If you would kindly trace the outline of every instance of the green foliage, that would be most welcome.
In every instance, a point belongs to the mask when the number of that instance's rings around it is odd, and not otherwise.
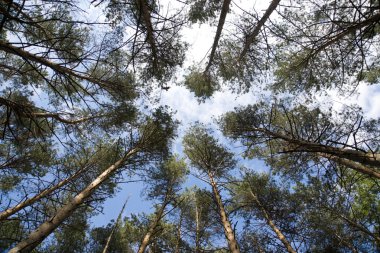
[[[18,241],[24,236],[25,232],[23,228],[20,220],[8,220],[10,221],[1,222],[0,225],[0,251],[3,252],[7,251],[11,245]]]
[[[86,212],[76,212],[72,215],[71,215],[66,224],[55,231],[54,236],[55,234],[55,242],[47,248],[46,252],[59,252],[66,253],[83,252],[83,246],[87,244],[86,237],[86,231],[88,228]]]
[[[220,241],[224,233],[213,194],[203,189],[195,188],[181,192],[189,171],[185,161],[172,153],[172,142],[176,137],[179,124],[168,107],[158,107],[159,100],[152,96],[153,88],[170,88],[184,62],[188,45],[182,38],[182,26],[207,23],[214,25],[223,4],[221,0],[189,0],[177,9],[179,2],[165,14],[162,3],[151,0],[121,1],[35,1],[5,0],[0,3],[0,95],[0,212],[36,195],[82,170],[76,178],[6,219],[0,221],[0,252],[7,251],[69,203],[107,169],[118,168],[74,211],[34,252],[102,252],[113,227],[113,222],[103,227],[90,228],[88,219],[101,211],[104,201],[116,195],[120,182],[133,178],[144,180],[146,197],[154,202],[151,214],[133,214],[116,226],[108,252],[134,252],[151,226],[156,222],[148,248],[149,252],[204,252],[228,252]],[[276,225],[300,252],[374,252],[379,250],[380,209],[378,181],[342,165],[333,155],[377,171],[380,146],[380,119],[370,119],[357,107],[345,107],[338,113],[328,108],[327,112],[318,107],[311,108],[308,100],[303,104],[288,100],[272,104],[269,100],[238,108],[218,120],[224,134],[244,146],[243,158],[262,159],[275,175],[246,170],[241,176],[231,173],[237,166],[236,156],[220,143],[213,132],[202,124],[192,125],[183,139],[183,149],[192,167],[198,170],[198,175],[217,179],[222,200],[230,196],[225,208],[237,222],[233,228],[242,252],[279,252],[284,250],[274,232],[265,224],[266,212]],[[296,1],[277,6],[276,15],[260,26],[261,10],[241,10],[242,16],[228,19],[212,61],[205,72],[198,66],[191,67],[182,84],[192,92],[201,103],[226,87],[236,93],[263,91],[268,87],[274,96],[283,97],[289,93],[309,95],[338,88],[340,93],[352,92],[360,84],[377,84],[379,80],[379,1],[331,1]],[[93,19],[93,9],[102,11],[108,24]],[[119,167],[111,167],[115,162],[125,158],[129,151],[137,151]],[[337,151],[359,154],[342,156]],[[231,3],[232,14],[239,7]],[[373,161],[370,165],[362,161],[367,158]],[[321,146],[330,150],[321,153]],[[249,39],[255,29],[257,34]]]
[[[219,122],[224,134],[233,139],[238,140],[246,147],[245,156],[251,159],[256,158],[263,158],[269,166],[277,171],[283,172],[287,175],[302,178],[304,172],[311,173],[322,170],[333,171],[335,162],[331,165],[318,156],[318,152],[324,152],[320,147],[346,148],[344,143],[352,134],[356,135],[356,143],[349,147],[364,154],[368,150],[378,150],[378,144],[372,141],[373,138],[377,139],[379,126],[377,121],[364,120],[360,109],[353,107],[345,107],[341,113],[325,113],[318,108],[310,109],[303,105],[292,106],[286,103],[280,103],[271,106],[261,102],[242,108],[236,108],[235,112],[226,113]],[[314,166],[322,165],[320,169],[310,170]]]
[[[219,0],[191,0],[190,3],[190,9],[188,14],[188,18],[191,23],[205,23],[207,22],[215,19],[217,14],[221,9],[223,1]]]
[[[371,84],[375,84],[379,82],[380,78],[380,67],[375,67],[377,68],[374,68],[359,74],[358,77],[359,80],[364,80]]]
[[[209,173],[217,178],[222,177],[227,177],[229,173],[236,165],[236,161],[233,154],[228,151],[225,147],[218,143],[218,142],[211,134],[210,130],[206,129],[203,125],[193,125],[188,131],[183,140],[184,152],[190,160],[191,165],[198,169],[202,173],[209,174]]]
[[[179,159],[177,155],[170,157],[161,164],[159,164],[147,170],[147,182],[149,189],[147,194],[148,198],[155,199],[165,199],[167,201],[175,196],[179,192],[181,188],[181,184],[183,184],[186,179],[186,174],[188,173],[187,166],[184,159]]]
[[[213,76],[209,73],[205,73],[195,68],[193,70],[192,68],[190,74],[185,77],[185,81],[184,84],[197,98],[199,102],[204,102],[206,99],[211,97],[214,93],[216,91],[219,89],[219,86],[214,76]]]

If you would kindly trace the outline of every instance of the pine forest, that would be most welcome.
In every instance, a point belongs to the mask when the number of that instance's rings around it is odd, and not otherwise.
[[[380,253],[380,0],[50,0],[0,0],[0,252],[21,253],[212,253],[346,253]]]

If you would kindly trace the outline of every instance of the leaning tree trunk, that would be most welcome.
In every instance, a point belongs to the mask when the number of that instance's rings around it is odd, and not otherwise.
[[[12,207],[5,210],[0,213],[0,221],[7,219],[8,217],[29,206],[50,194],[56,190],[64,186],[75,179],[79,176],[84,172],[86,168],[82,168],[70,177],[66,178],[59,182],[55,185],[49,188],[44,190],[32,197],[27,199],[24,201]]]
[[[232,229],[231,224],[225,211],[221,196],[220,197],[219,191],[217,185],[214,180],[212,175],[209,173],[210,182],[212,187],[214,196],[218,209],[221,221],[224,228],[225,236],[227,240],[231,253],[240,253],[239,247],[237,242],[235,238],[234,232]]]
[[[134,155],[138,152],[138,149],[131,149],[120,159],[104,171],[90,184],[82,191],[78,194],[68,203],[58,210],[54,216],[39,226],[37,229],[30,233],[28,238],[20,242],[13,248],[8,253],[20,253],[31,252],[35,248],[47,237],[73,213],[90,195],[103,183],[118,169],[125,163],[127,159]]]
[[[273,0],[266,11],[263,16],[258,22],[254,30],[246,37],[246,42],[245,40],[244,46],[241,53],[240,52],[239,61],[240,61],[244,58],[250,47],[253,44],[257,37],[261,29],[262,28],[269,17],[276,8],[280,2],[280,0]]]
[[[147,232],[144,236],[142,240],[139,248],[137,252],[138,253],[144,253],[158,225],[163,216],[165,208],[169,203],[169,191],[168,191],[165,197],[164,201],[156,215],[152,223],[150,224]]]
[[[122,215],[124,211],[126,205],[128,201],[129,197],[128,197],[125,202],[120,212],[114,225],[108,238],[105,246],[102,252],[103,253],[107,253],[110,243],[114,233],[115,233],[117,227],[120,221],[121,221]]]
[[[223,3],[221,12],[217,28],[216,35],[215,35],[213,44],[209,59],[208,63],[205,69],[204,73],[207,73],[212,65],[214,60],[215,54],[219,41],[223,28],[227,14],[229,10],[229,6],[231,2],[231,0],[224,0]]]
[[[280,230],[274,223],[270,217],[268,213],[264,207],[258,199],[256,195],[254,194],[252,190],[250,190],[251,195],[253,199],[262,212],[267,223],[276,234],[278,238],[283,244],[289,253],[297,253],[292,247],[288,240],[287,240],[285,236]]]
[[[343,165],[363,174],[365,174],[372,177],[379,178],[380,180],[380,173],[357,162],[352,161],[347,159],[338,157],[339,156],[324,154],[326,153],[316,153],[321,157],[323,157],[342,165]]]

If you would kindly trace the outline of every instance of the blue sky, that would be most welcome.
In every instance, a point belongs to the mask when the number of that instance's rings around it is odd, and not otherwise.
[[[176,111],[176,117],[181,123],[178,132],[178,137],[173,144],[173,152],[183,156],[181,141],[186,130],[192,124],[197,121],[215,129],[217,128],[213,119],[220,117],[223,113],[233,110],[237,106],[242,106],[254,103],[261,98],[257,95],[262,93],[254,91],[239,96],[226,90],[215,93],[212,98],[207,100],[203,103],[199,104],[195,97],[185,87],[172,84],[170,89],[166,91],[158,89],[153,92],[160,100],[159,104],[150,104],[150,108],[161,105],[167,105]],[[143,183],[128,183],[120,185],[120,191],[113,197],[107,200],[104,204],[104,213],[98,215],[92,219],[92,226],[99,226],[104,225],[116,218],[127,196],[130,196],[124,215],[141,212],[151,212],[152,203],[146,202],[140,194],[144,187]],[[369,86],[365,84],[360,84],[357,89],[357,93],[348,98],[342,97],[335,91],[331,91],[326,95],[316,97],[314,102],[318,104],[323,104],[325,108],[331,107],[338,111],[344,105],[357,104],[362,107],[367,117],[374,118],[380,117],[380,84]],[[215,25],[211,26],[207,24],[200,25],[196,24],[191,27],[183,29],[182,34],[185,41],[190,44],[183,70],[179,72],[176,78],[176,82],[180,83],[188,67],[194,64],[204,64],[213,41],[216,29]],[[237,1],[240,7],[248,9],[264,10],[268,4],[268,1]],[[241,160],[239,165],[244,165],[255,169],[259,171],[264,171],[265,167],[264,163],[260,161],[255,161]],[[242,151],[236,143],[232,143],[222,137],[220,132],[216,131],[217,137],[234,152],[238,155]],[[189,187],[196,185],[202,188],[207,186],[205,183],[191,176],[190,175],[184,187]],[[93,19],[102,20],[101,14],[92,7],[88,9],[89,16]],[[231,27],[227,25],[224,31],[228,33]],[[166,6],[161,0],[161,5]],[[239,12],[236,8],[232,10]],[[232,20],[227,20],[227,24]],[[229,17],[236,16],[231,14]]]

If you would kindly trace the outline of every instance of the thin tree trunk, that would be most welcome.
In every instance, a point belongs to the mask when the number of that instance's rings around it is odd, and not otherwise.
[[[220,217],[224,228],[225,236],[227,240],[231,253],[240,253],[239,247],[237,242],[235,238],[234,232],[231,225],[227,215],[225,211],[221,196],[220,196],[217,185],[216,184],[210,172],[209,174],[210,182],[212,187],[215,199],[219,212]]]
[[[115,232],[118,225],[121,220],[122,216],[123,213],[126,205],[128,201],[129,197],[128,197],[125,202],[120,212],[114,225],[108,238],[105,246],[102,252],[103,253],[107,253],[112,237],[114,233]]]
[[[229,10],[229,7],[231,0],[224,0],[223,3],[221,12],[217,28],[216,35],[215,35],[213,44],[209,59],[209,61],[205,69],[204,73],[207,73],[209,70],[214,60],[215,54],[219,41],[223,28],[227,14]]]
[[[9,208],[4,211],[0,213],[0,221],[4,220],[10,216],[25,208],[26,207],[31,205],[37,201],[45,197],[53,192],[58,189],[64,186],[68,183],[75,179],[80,175],[86,170],[86,166],[75,173],[75,174],[67,178],[66,178],[55,185],[47,189],[46,189],[32,197],[20,203],[13,207]]]
[[[371,17],[359,23],[343,28],[343,30],[337,34],[331,37],[330,40],[317,47],[308,57],[306,60],[307,60],[316,55],[320,52],[325,49],[329,46],[342,39],[346,36],[360,29],[370,25],[375,24],[380,21],[380,13],[377,13]],[[318,43],[313,42],[314,46]]]
[[[82,191],[78,194],[68,203],[58,210],[54,216],[42,224],[34,231],[30,233],[28,238],[22,241],[9,251],[9,253],[19,253],[30,252],[36,247],[58,227],[67,218],[100,186],[103,183],[118,169],[124,164],[127,159],[134,155],[138,152],[137,148],[130,150],[120,159],[104,171]]]
[[[169,203],[168,197],[169,191],[168,191],[165,197],[164,201],[156,215],[153,221],[150,225],[147,232],[144,236],[142,240],[139,248],[137,253],[144,253],[158,225],[163,216],[165,208]]]
[[[180,211],[179,223],[177,229],[177,238],[175,250],[175,253],[180,253],[181,236],[182,220],[183,216],[182,218],[182,211]]]
[[[256,195],[253,192],[251,188],[250,191],[252,197],[262,212],[267,223],[276,234],[278,238],[283,244],[289,253],[297,253],[292,247],[290,243],[287,240],[285,236],[280,230],[274,223],[272,220],[264,207],[258,199]]]
[[[273,0],[266,11],[263,16],[258,22],[255,28],[246,38],[243,49],[239,57],[239,61],[241,61],[245,56],[250,47],[255,40],[259,33],[261,29],[264,25],[267,20],[272,13],[277,7],[280,2],[280,0]]]
[[[196,218],[195,216],[196,224],[196,234],[195,243],[196,247],[195,249],[195,253],[199,253],[201,252],[200,249],[200,238],[199,233],[200,235],[199,218],[199,213],[198,206],[195,200],[195,214]]]
[[[351,249],[352,253],[358,253],[357,249],[350,243],[348,242],[336,233],[334,234],[340,241],[341,242],[349,248]]]
[[[377,245],[380,245],[380,236],[378,236],[373,233],[369,230],[363,226],[359,224],[358,224],[350,219],[339,213],[335,214],[346,222],[351,226],[368,235],[373,238],[376,242]],[[330,209],[329,206],[328,209]]]

